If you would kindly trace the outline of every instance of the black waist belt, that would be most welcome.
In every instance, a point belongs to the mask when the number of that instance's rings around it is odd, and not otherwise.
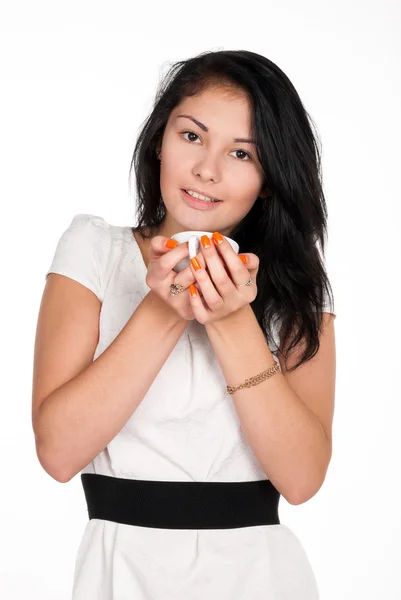
[[[146,527],[174,529],[220,529],[279,524],[278,507],[280,494],[269,480],[263,480],[244,482],[178,482],[130,479],[95,474],[83,473],[81,477],[87,503],[89,519],[99,519]]]

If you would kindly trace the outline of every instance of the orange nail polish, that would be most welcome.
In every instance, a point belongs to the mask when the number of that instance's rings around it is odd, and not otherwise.
[[[190,284],[189,288],[191,296],[193,297],[198,295],[197,290],[198,289],[194,286],[196,285]]]
[[[206,235],[202,235],[201,238],[202,247],[205,248],[209,248],[210,246],[210,238]]]
[[[218,232],[214,232],[213,235],[213,237],[218,244],[222,243],[224,239],[222,235]]]
[[[178,242],[176,240],[170,239],[166,242],[165,247],[172,249],[170,248],[175,248],[178,244]]]
[[[240,259],[241,259],[244,264],[247,264],[247,257],[245,255],[241,254],[238,255]]]
[[[201,265],[196,257],[192,257],[194,258],[191,258],[191,263],[194,269],[197,270],[201,269]]]

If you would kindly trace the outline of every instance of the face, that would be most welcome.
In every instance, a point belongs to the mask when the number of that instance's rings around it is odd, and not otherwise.
[[[256,155],[256,148],[253,143],[239,142],[234,138],[251,139],[251,108],[248,100],[244,95],[229,93],[222,89],[209,89],[198,96],[185,98],[171,113],[164,132],[161,147],[160,183],[162,197],[166,207],[166,218],[158,234],[168,237],[181,231],[190,230],[218,231],[227,237],[234,228],[247,214],[260,194],[264,183],[263,171]],[[186,199],[183,190],[198,190],[206,196],[222,200],[209,210],[204,210],[190,205]],[[178,115],[187,115],[196,119],[198,124],[189,118]]]

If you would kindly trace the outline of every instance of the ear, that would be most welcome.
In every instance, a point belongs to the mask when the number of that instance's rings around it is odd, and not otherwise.
[[[159,160],[161,159],[161,145],[160,140],[158,140],[155,145],[155,151],[156,155]]]
[[[265,185],[264,185],[261,190],[259,197],[263,199],[270,197],[272,194],[271,190]]]

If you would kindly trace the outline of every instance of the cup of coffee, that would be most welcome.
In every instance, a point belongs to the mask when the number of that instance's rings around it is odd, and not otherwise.
[[[196,256],[199,252],[201,247],[201,243],[200,239],[202,235],[207,235],[210,239],[214,232],[204,231],[183,231],[185,232],[180,232],[171,236],[171,239],[175,240],[180,244],[188,241],[189,255],[183,259],[175,266],[173,270],[178,273],[190,264],[190,259]],[[238,254],[239,250],[239,244],[227,236],[223,236],[229,243],[235,252]]]

